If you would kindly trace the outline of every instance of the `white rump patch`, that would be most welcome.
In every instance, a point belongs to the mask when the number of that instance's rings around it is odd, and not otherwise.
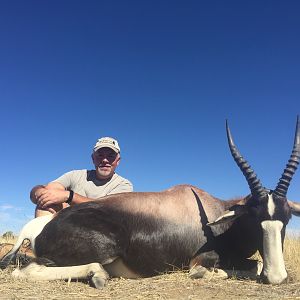
[[[283,282],[287,277],[287,273],[285,267],[282,249],[281,231],[283,227],[283,223],[280,221],[268,220],[261,223],[263,231],[263,253],[264,257],[263,264],[264,265],[263,274],[267,279],[269,283],[274,284],[279,284]]]
[[[53,219],[54,215],[50,214],[52,215],[47,215],[39,217],[36,218],[28,222],[22,229],[20,233],[17,241],[11,251],[5,256],[15,254],[19,249],[25,239],[31,240],[30,241],[32,250],[35,253],[34,247],[35,243],[35,239],[41,232],[46,224]]]
[[[270,195],[269,193],[268,198],[268,212],[271,218],[273,217],[275,210],[275,205],[272,194]]]

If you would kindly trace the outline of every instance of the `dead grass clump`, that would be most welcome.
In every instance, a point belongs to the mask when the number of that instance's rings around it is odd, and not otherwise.
[[[10,231],[9,231],[5,233],[1,236],[0,237],[0,243],[6,243],[15,244],[17,240],[17,236],[16,236]]]
[[[286,267],[287,271],[289,275],[289,280],[292,282],[299,282],[300,280],[300,237],[295,235],[296,236],[290,236],[285,239],[284,248],[284,255]]]

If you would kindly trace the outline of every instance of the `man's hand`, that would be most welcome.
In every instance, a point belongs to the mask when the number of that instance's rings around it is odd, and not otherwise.
[[[52,189],[46,187],[44,188],[39,188],[35,193],[35,195],[37,202],[38,207],[43,209],[48,207],[51,206],[64,203],[68,198],[70,194],[70,192],[65,190],[59,189]]]

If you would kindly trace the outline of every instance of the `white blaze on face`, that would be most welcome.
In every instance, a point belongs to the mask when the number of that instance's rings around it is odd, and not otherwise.
[[[264,265],[263,274],[267,279],[269,283],[274,284],[279,284],[283,282],[287,277],[282,250],[281,231],[283,227],[283,222],[276,220],[268,220],[261,223],[263,231],[263,252],[264,258],[263,263]]]
[[[275,210],[275,205],[272,194],[270,195],[269,193],[268,198],[268,212],[271,218],[273,217]]]

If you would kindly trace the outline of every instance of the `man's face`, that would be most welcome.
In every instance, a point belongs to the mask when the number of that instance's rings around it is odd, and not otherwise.
[[[117,153],[111,149],[106,147],[104,147],[93,153],[92,156],[93,162],[95,166],[98,179],[108,179],[112,177],[117,166],[118,166],[120,159],[120,154]]]

